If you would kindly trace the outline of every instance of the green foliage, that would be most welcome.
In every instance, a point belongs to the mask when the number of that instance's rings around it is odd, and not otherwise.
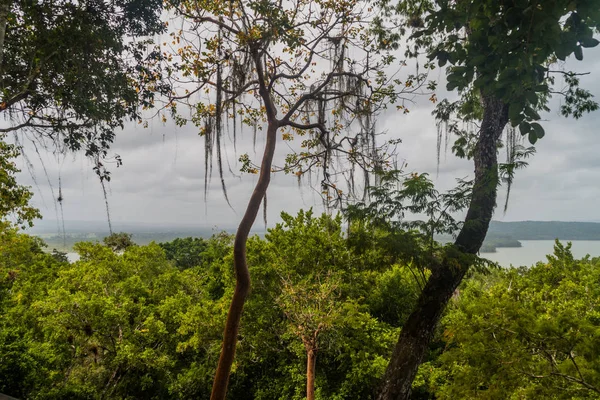
[[[186,269],[201,265],[202,261],[202,254],[208,246],[205,240],[201,238],[196,238],[188,237],[186,238],[177,238],[170,242],[160,243],[159,245],[165,252],[167,259],[174,261],[176,266],[180,269]]]
[[[75,247],[82,259],[74,264],[58,263],[53,255],[41,253],[36,241],[8,230],[2,238],[3,260],[9,260],[2,267],[3,284],[7,288],[3,296],[3,317],[0,321],[0,359],[9,360],[13,368],[7,369],[0,380],[0,391],[25,398],[205,398],[210,391],[211,376],[219,349],[221,326],[224,316],[224,303],[210,299],[210,279],[201,270],[189,269],[181,272],[172,266],[158,245],[130,246],[121,255],[100,244],[80,243]],[[208,247],[219,246],[218,240],[210,240]]]
[[[135,86],[133,78],[136,66],[145,56],[147,41],[134,39],[162,32],[164,27],[159,18],[162,8],[162,0],[121,0],[110,2],[99,0],[36,2],[21,0],[9,2],[5,31],[5,38],[0,47],[3,60],[0,64],[2,91],[0,95],[0,112],[11,117],[12,123],[6,130],[29,129],[39,140],[47,136],[58,149],[84,150],[87,156],[103,157],[114,138],[114,132],[128,118],[139,118],[138,106],[151,106],[153,92]]]
[[[132,246],[135,246],[135,244],[132,240],[132,235],[124,232],[118,233],[113,233],[103,238],[103,244],[111,249],[116,252],[121,252]]]
[[[367,219],[378,225],[395,227],[399,229],[415,229],[421,232],[431,241],[436,234],[455,234],[462,224],[455,219],[454,215],[468,206],[473,182],[460,180],[457,187],[445,193],[439,193],[426,173],[422,174],[408,174],[403,176],[401,172],[396,170],[381,174],[379,178],[379,184],[368,188],[370,201],[366,203],[360,202],[354,205],[349,206],[345,213],[350,220]],[[412,217],[422,214],[426,216],[428,220],[406,220],[406,216]]]
[[[429,374],[429,387],[439,399],[496,399],[519,398],[585,399],[597,398],[600,393],[600,318],[600,291],[597,284],[600,278],[600,260],[586,258],[574,261],[569,245],[565,247],[557,241],[554,252],[545,263],[539,263],[529,269],[523,268],[498,271],[493,276],[470,281],[462,290],[454,306],[443,321],[443,337],[446,349],[437,363],[437,369]]]
[[[438,267],[445,257],[457,266],[473,266],[481,272],[495,265],[489,261],[472,255],[460,254],[450,243],[443,246],[436,242],[435,236],[442,234],[455,234],[463,225],[453,217],[469,205],[472,189],[472,181],[458,180],[458,186],[444,193],[438,192],[426,174],[409,174],[403,177],[398,170],[380,175],[379,185],[368,188],[370,201],[357,203],[348,207],[344,212],[350,223],[349,240],[360,248],[366,245],[384,247],[386,255],[391,256],[412,271],[416,281],[423,287],[430,271]],[[409,220],[424,215],[426,220]]]
[[[11,221],[21,225],[33,226],[33,220],[37,218],[41,218],[39,211],[28,204],[33,194],[29,188],[18,184],[16,180],[16,174],[20,171],[13,161],[20,153],[15,145],[8,144],[4,141],[5,136],[0,133],[0,225],[4,221]]]
[[[533,132],[534,141],[543,137],[543,127],[533,121],[540,120],[536,110],[543,107],[554,82],[549,66],[557,59],[563,60],[573,52],[579,61],[583,58],[582,47],[594,47],[598,43],[593,37],[594,30],[600,25],[600,15],[594,1],[564,1],[540,3],[536,1],[522,1],[507,5],[500,2],[488,1],[452,3],[445,1],[436,2],[438,6],[430,9],[421,34],[432,35],[444,31],[451,34],[433,46],[429,56],[437,59],[441,67],[448,61],[452,66],[447,70],[448,90],[466,90],[470,87],[482,90],[483,95],[493,95],[509,105],[509,118],[514,127],[526,121],[521,127],[522,136]],[[598,107],[589,103],[589,92],[579,89],[581,95],[578,99],[576,116]],[[571,90],[576,91],[578,81],[568,72],[566,82]]]
[[[249,261],[253,282],[253,291],[246,306],[241,333],[241,343],[237,354],[239,366],[232,377],[230,392],[233,399],[301,399],[305,397],[306,368],[306,351],[310,348],[316,349],[316,399],[367,399],[372,396],[373,390],[387,363],[388,353],[397,334],[396,327],[373,317],[377,307],[384,308],[373,299],[372,288],[380,275],[371,269],[386,269],[375,261],[354,252],[341,231],[341,217],[313,216],[312,211],[301,211],[295,217],[282,213],[283,222],[270,230],[263,242],[255,238],[249,242]],[[404,300],[413,302],[415,298],[395,298],[396,290],[382,289],[394,304]],[[244,376],[243,384],[235,383]],[[411,277],[407,277],[408,282],[415,284]]]
[[[71,264],[43,251],[43,242],[4,225],[0,237],[0,392],[21,398],[58,399],[205,398],[209,395],[227,307],[234,285],[231,236],[222,233],[204,241],[181,240],[174,250],[203,247],[196,266],[184,269],[174,265],[160,245],[131,246],[119,253],[102,244],[80,243],[75,247],[82,259]],[[246,307],[230,386],[232,399],[301,399],[305,397],[306,340],[313,338],[317,350],[316,393],[318,399],[370,399],[379,382],[398,334],[421,290],[420,285],[429,273],[405,258],[410,253],[393,251],[406,236],[366,224],[345,236],[340,217],[314,216],[310,210],[294,216],[283,214],[283,223],[270,230],[265,239],[254,237],[249,242],[249,260],[254,286]],[[599,293],[600,267],[599,259],[574,260],[568,248],[557,243],[554,257],[529,269],[498,270],[469,280],[459,290],[414,383],[414,399],[596,398],[600,382]],[[460,253],[444,248],[444,256],[461,264]]]
[[[43,253],[40,240],[4,228],[0,237],[1,314],[0,327],[0,392],[23,398],[115,398],[208,398],[219,350],[222,328],[229,299],[235,283],[232,268],[232,237],[225,234],[214,235],[210,240],[184,239],[165,245],[129,246],[118,252],[102,244],[80,243],[75,246],[81,260],[70,264],[57,255]],[[419,289],[409,268],[380,264],[395,259],[385,254],[385,249],[354,247],[343,234],[340,217],[315,216],[309,211],[294,216],[283,215],[284,222],[269,232],[266,239],[252,238],[249,243],[249,262],[253,280],[253,290],[246,306],[231,383],[231,399],[302,399],[305,395],[306,350],[301,337],[317,332],[317,399],[369,399],[386,365],[391,347],[405,316],[401,310],[411,308]],[[178,261],[193,260],[193,266],[182,268]],[[173,258],[169,260],[163,247],[167,247]],[[406,304],[400,310],[392,304]]]
[[[22,304],[31,304],[31,300],[44,293],[49,283],[56,278],[56,271],[59,265],[53,257],[42,251],[43,243],[37,238],[22,234],[18,234],[16,229],[1,223],[0,228],[0,358],[0,392],[23,398],[33,387],[47,383],[44,373],[40,370],[39,355],[30,348],[30,337],[33,327],[31,314],[27,307]]]
[[[467,122],[481,120],[483,111],[479,99],[483,96],[493,96],[508,105],[508,117],[513,127],[518,127],[521,135],[527,136],[532,145],[546,134],[540,122],[539,110],[546,110],[549,97],[553,94],[564,95],[565,101],[561,107],[561,114],[578,118],[585,112],[597,110],[598,106],[589,91],[581,88],[576,74],[556,65],[574,53],[576,60],[583,60],[584,48],[596,47],[599,42],[593,36],[600,28],[600,13],[594,0],[565,0],[549,2],[526,0],[509,3],[490,0],[463,2],[440,0],[399,1],[394,7],[386,0],[381,2],[388,14],[399,13],[412,29],[410,55],[414,56],[424,49],[428,54],[430,60],[437,60],[439,67],[446,67],[447,91],[458,90],[462,96],[454,105],[452,113],[436,112],[442,123],[450,123],[449,115],[455,114],[459,120]],[[554,89],[557,74],[563,77],[566,89],[560,91]],[[455,148],[463,148],[456,142]],[[440,103],[440,108],[448,104]]]

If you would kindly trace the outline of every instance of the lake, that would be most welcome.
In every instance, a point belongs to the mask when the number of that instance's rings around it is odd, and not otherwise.
[[[518,248],[497,248],[497,253],[481,253],[481,256],[497,262],[503,266],[508,267],[512,264],[514,266],[530,266],[539,261],[546,261],[546,255],[553,253],[554,240],[520,240],[522,247]],[[573,240],[571,250],[575,258],[581,258],[588,254],[592,256],[600,256],[600,241],[577,240]],[[79,255],[75,253],[67,253],[68,260],[72,262],[79,260]],[[566,245],[567,241],[560,241]]]
[[[553,253],[554,240],[519,240],[523,246],[519,248],[497,248],[496,253],[481,253],[481,256],[497,262],[503,266],[508,267],[512,264],[514,266],[530,266],[539,261],[546,261],[546,255]],[[571,250],[575,258],[581,258],[588,254],[593,257],[600,256],[600,241],[580,240],[573,240]],[[563,240],[561,243],[565,244],[570,241]]]

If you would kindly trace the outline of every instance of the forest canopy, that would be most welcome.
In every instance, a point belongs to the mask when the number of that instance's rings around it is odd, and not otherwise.
[[[0,233],[0,306],[3,317],[0,321],[0,392],[19,398],[125,399],[130,398],[208,398],[220,346],[221,329],[234,280],[230,266],[232,237],[222,233],[209,239],[179,240],[159,245],[131,246],[116,252],[105,244],[81,243],[75,247],[82,259],[71,264],[43,251],[42,241],[6,228]],[[303,399],[307,356],[306,337],[316,332],[315,399],[371,399],[389,359],[390,350],[420,290],[411,261],[385,251],[386,236],[380,231],[362,231],[360,243],[345,239],[339,219],[302,212],[296,216],[283,215],[284,222],[271,230],[265,238],[252,237],[250,266],[256,283],[248,301],[229,396],[236,399]],[[597,282],[600,271],[599,259],[574,260],[567,246],[557,243],[553,256],[531,268],[500,270],[472,277],[452,301],[414,383],[413,399],[540,397],[596,399],[600,385],[598,322]],[[194,242],[196,261],[182,267],[180,255],[188,250]]]

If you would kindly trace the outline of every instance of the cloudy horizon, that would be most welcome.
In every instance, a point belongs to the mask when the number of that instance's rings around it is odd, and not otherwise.
[[[249,128],[234,152],[232,143],[226,140],[225,176],[231,209],[227,204],[221,191],[218,173],[213,171],[206,202],[204,198],[204,139],[198,136],[193,125],[178,128],[170,121],[163,123],[156,118],[146,128],[131,122],[117,136],[109,154],[119,154],[123,160],[122,167],[111,166],[111,181],[107,186],[112,224],[137,223],[209,226],[235,226],[240,221],[257,176],[239,173],[238,156],[246,152],[259,161],[264,141],[259,132],[255,154],[252,145],[252,133]],[[600,143],[594,137],[600,125],[600,111],[585,115],[579,120],[561,117],[558,111],[560,99],[551,100],[551,112],[542,115],[546,136],[536,144],[537,154],[529,160],[529,168],[517,172],[507,212],[503,212],[505,188],[500,188],[494,220],[505,221],[535,220],[576,221],[600,221],[600,210],[595,203],[600,197]],[[31,145],[24,143],[33,171],[29,171],[25,159],[17,162],[22,171],[18,177],[20,183],[31,186],[34,192],[32,204],[40,209],[46,220],[61,219],[60,210],[55,211],[55,199],[58,195],[59,177],[65,221],[106,221],[106,211],[101,187],[89,161],[80,154],[57,155],[40,151],[39,157]],[[441,155],[438,175],[436,151],[437,129],[431,113],[433,105],[424,97],[418,99],[408,115],[391,109],[379,116],[377,123],[378,131],[385,132],[385,140],[399,137],[398,158],[408,164],[406,172],[427,172],[441,191],[454,187],[455,179],[472,176],[472,161],[457,159],[449,150]],[[299,209],[313,207],[317,213],[324,210],[318,193],[305,182],[299,186],[295,175],[273,174],[268,194],[268,225],[278,222],[281,210],[293,214]],[[569,59],[566,67],[592,73],[581,77],[581,87],[589,90],[600,100],[600,82],[593,71],[600,71],[600,50],[588,49],[582,63]],[[275,159],[281,161],[285,158],[285,144],[280,140]],[[449,94],[441,90],[437,93],[440,100]],[[443,74],[436,70],[436,79],[443,79]],[[255,225],[260,224],[262,209]]]

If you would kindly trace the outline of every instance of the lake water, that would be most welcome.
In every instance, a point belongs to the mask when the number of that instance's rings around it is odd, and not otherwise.
[[[481,253],[481,256],[497,262],[503,266],[508,267],[512,264],[514,266],[530,266],[539,261],[546,261],[546,255],[553,253],[554,240],[520,240],[522,247],[518,248],[497,248],[496,253]],[[595,241],[573,240],[571,250],[575,258],[582,258],[588,254],[593,257],[600,256],[600,241]],[[74,262],[79,259],[78,253],[66,253],[69,261]],[[561,241],[566,245],[567,241]]]
[[[512,264],[514,266],[530,266],[539,261],[546,261],[546,255],[553,253],[554,240],[520,240],[522,247],[518,248],[497,248],[496,253],[481,253],[481,256],[497,262],[503,266],[508,267]],[[571,250],[575,258],[582,258],[588,254],[593,257],[600,256],[600,241],[573,240]],[[565,244],[570,241],[565,240],[560,242]]]

